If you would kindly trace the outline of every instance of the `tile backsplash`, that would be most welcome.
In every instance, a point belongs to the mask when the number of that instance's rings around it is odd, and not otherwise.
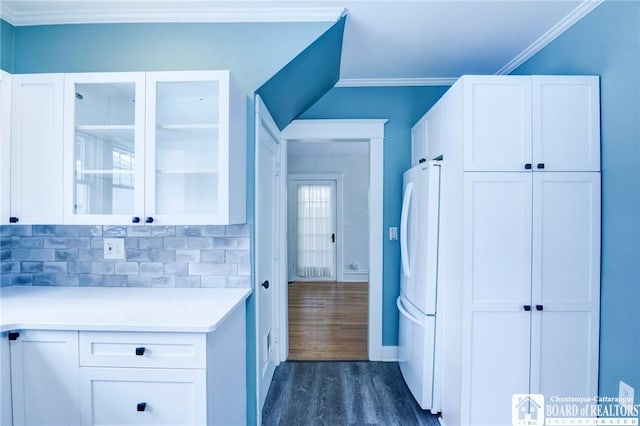
[[[106,286],[151,287],[250,287],[250,228],[248,224],[223,226],[157,226],[151,225],[124,226],[26,225],[0,225],[0,282],[2,286],[13,285]],[[124,238],[125,260],[104,260],[103,255],[104,238]]]

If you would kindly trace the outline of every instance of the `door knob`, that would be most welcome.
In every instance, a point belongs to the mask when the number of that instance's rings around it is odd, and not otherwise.
[[[268,289],[270,284],[268,280],[265,280],[262,284],[261,282],[261,286],[265,288],[266,289]]]

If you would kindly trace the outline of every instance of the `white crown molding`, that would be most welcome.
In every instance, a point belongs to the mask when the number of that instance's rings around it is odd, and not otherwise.
[[[449,86],[453,84],[457,81],[458,77],[430,77],[428,78],[374,78],[352,79],[340,79],[334,87],[406,87],[429,86]]]
[[[541,50],[576,23],[601,4],[605,0],[585,0],[578,6],[527,48],[496,72],[497,75],[509,74]]]
[[[254,7],[224,7],[203,4],[202,6],[185,8],[179,6],[179,1],[168,7],[127,7],[127,2],[115,2],[113,7],[99,9],[88,8],[62,11],[54,8],[29,12],[17,12],[11,9],[11,1],[2,1],[0,8],[0,17],[15,26],[69,24],[88,23],[192,23],[253,23],[276,22],[332,22],[338,20],[345,12],[345,8],[335,7]]]

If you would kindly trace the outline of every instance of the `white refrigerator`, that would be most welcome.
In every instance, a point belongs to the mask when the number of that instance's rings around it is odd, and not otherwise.
[[[429,161],[420,164],[406,171],[403,176],[403,199],[400,232],[401,258],[402,267],[400,295],[397,300],[399,312],[399,364],[404,379],[416,400],[422,408],[436,413],[440,411],[439,402],[439,384],[434,381],[439,375],[434,374],[434,362],[436,351],[437,290],[439,235],[440,175],[441,161]]]

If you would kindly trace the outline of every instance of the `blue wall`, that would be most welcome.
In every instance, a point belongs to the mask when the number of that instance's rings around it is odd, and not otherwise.
[[[13,73],[120,71],[147,71],[205,69],[230,69],[245,91],[250,94],[317,38],[331,23],[233,23],[211,24],[106,24],[29,26],[15,27]]]
[[[398,345],[398,312],[394,301],[399,294],[400,264],[400,253],[398,241],[388,241],[386,230],[392,226],[399,227],[402,198],[402,173],[410,167],[410,154],[411,128],[415,123],[444,93],[449,88],[442,86],[429,87],[346,88],[335,88],[330,91],[299,118],[306,119],[390,119],[385,127],[384,156],[384,196],[383,225],[384,229],[383,262],[383,328],[382,333],[383,345]]]
[[[636,403],[640,389],[640,167],[640,51],[640,2],[608,0],[515,71],[514,74],[593,74],[601,76],[602,208],[602,249],[600,383],[599,394],[603,396],[618,396],[618,380],[623,380],[636,389]]]
[[[8,72],[12,72],[13,64],[13,55],[14,47],[13,49],[14,39],[14,28],[12,25],[1,19],[0,20],[0,69],[4,70]]]
[[[145,71],[217,69],[230,69],[247,94],[247,183],[247,222],[253,224],[254,170],[254,123],[253,92],[330,27],[331,23],[176,24],[128,24],[64,25],[13,27],[1,21],[2,68],[14,73]],[[256,424],[255,401],[255,364],[249,361],[247,373],[247,424]],[[251,296],[247,302],[247,360],[255,359],[255,301]],[[8,57],[9,65],[5,65],[5,53]]]

